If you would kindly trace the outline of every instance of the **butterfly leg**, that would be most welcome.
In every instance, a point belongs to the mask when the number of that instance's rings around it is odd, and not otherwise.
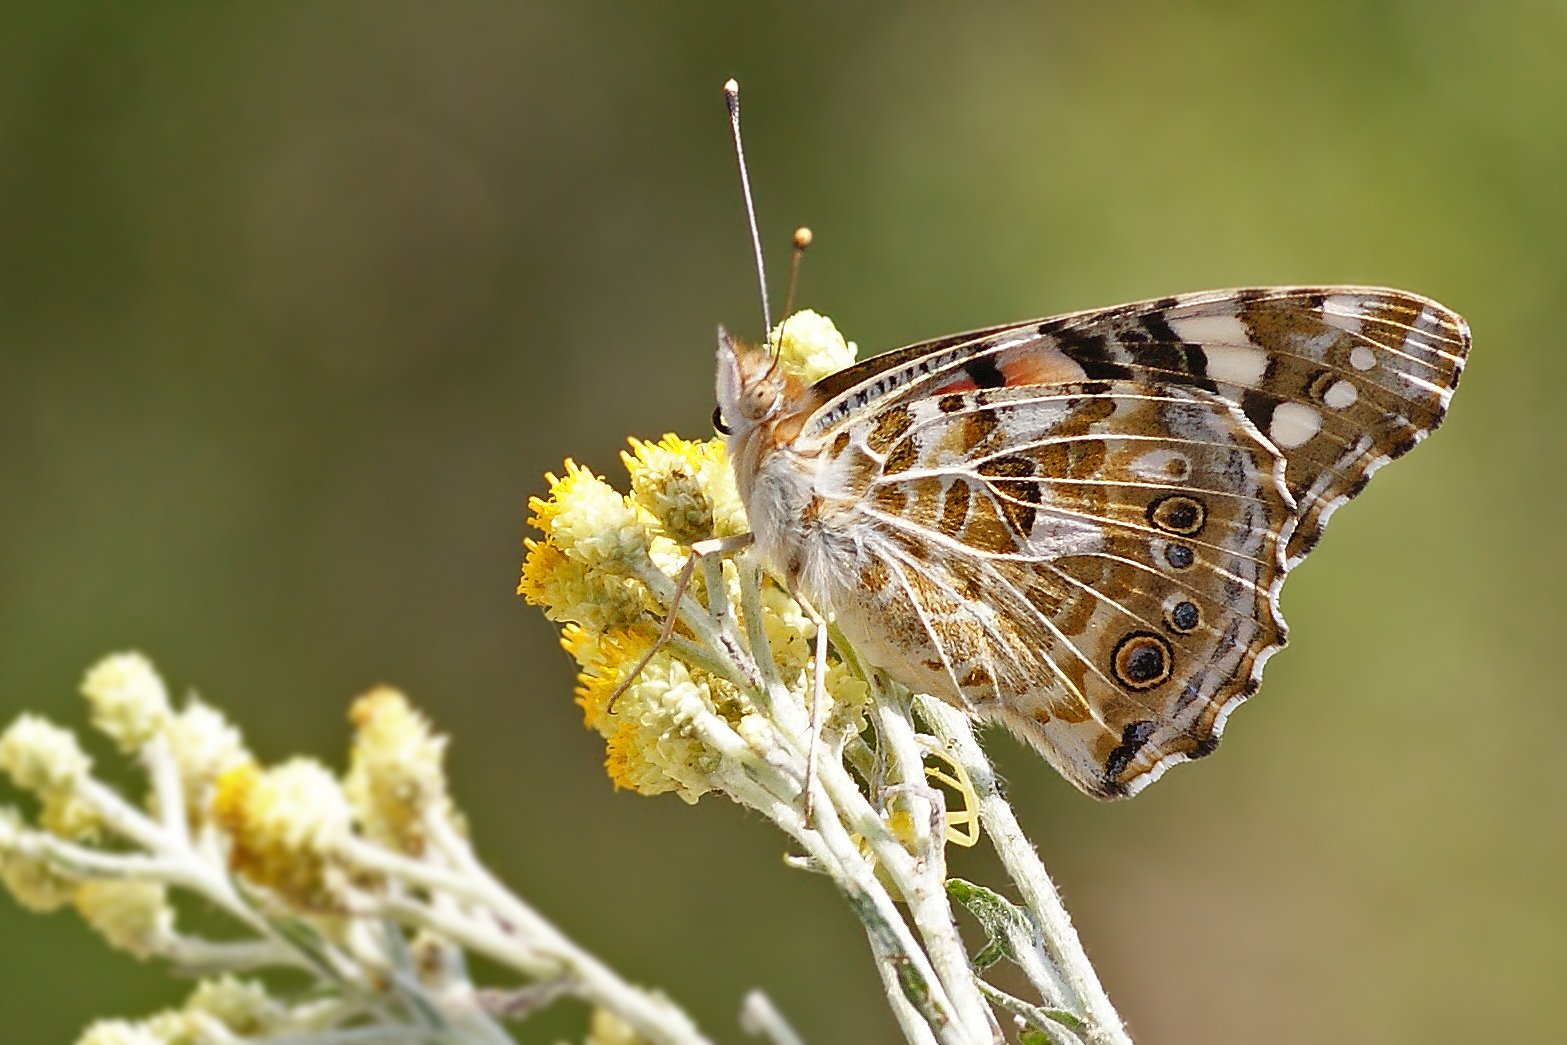
[[[605,704],[605,714],[611,713],[618,698],[640,675],[653,658],[672,638],[678,618],[678,607],[688,588],[697,562],[708,555],[719,554],[731,554],[747,547],[754,542],[753,534],[745,533],[695,542],[677,580],[660,634],[654,643],[616,687]]]
[[[802,795],[802,815],[806,824],[810,826],[812,819],[812,791],[815,774],[815,765],[821,732],[821,710],[825,695],[825,681],[827,666],[828,627],[826,621],[804,597],[795,592],[794,598],[806,616],[815,625],[815,650],[806,763]]]

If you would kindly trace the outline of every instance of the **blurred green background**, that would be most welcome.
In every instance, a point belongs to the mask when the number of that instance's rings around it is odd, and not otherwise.
[[[1567,225],[1567,7],[1560,2],[918,4],[350,2],[209,5],[8,0],[0,40],[0,719],[29,708],[78,724],[80,674],[101,653],[134,646],[153,656],[172,682],[228,709],[264,758],[308,751],[341,765],[349,699],[383,680],[405,688],[454,738],[452,773],[484,854],[568,932],[633,978],[664,987],[725,1041],[746,988],[764,986],[812,1043],[896,1041],[856,923],[824,880],[783,869],[781,836],[721,798],[697,806],[613,792],[570,698],[572,672],[543,618],[513,595],[528,497],[567,454],[617,480],[624,436],[709,432],[714,325],[761,332],[719,85],[740,78],[761,224],[776,273],[796,223],[816,230],[802,294],[869,352],[960,329],[1179,291],[1262,283],[1367,282],[1420,290],[1467,314],[1476,336],[1472,362],[1446,428],[1341,515],[1284,595],[1293,639],[1215,757],[1120,805],[1091,804],[1008,737],[992,737],[1019,807],[1139,1043],[1560,1041],[1567,1005],[1567,815],[1563,633]],[[188,986],[100,946],[71,912],[41,918],[0,901],[0,1036],[7,1042],[68,1042],[92,1015],[138,1014],[181,997]],[[579,1015],[521,1029],[525,1042],[578,1035]],[[982,856],[958,856],[959,873],[989,874]]]

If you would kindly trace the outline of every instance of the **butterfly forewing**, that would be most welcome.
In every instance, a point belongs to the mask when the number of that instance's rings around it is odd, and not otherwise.
[[[1076,786],[1101,798],[1133,793],[1174,763],[1212,750],[1230,710],[1256,688],[1264,661],[1285,642],[1277,598],[1285,573],[1314,545],[1330,512],[1359,491],[1375,468],[1405,452],[1441,422],[1470,342],[1464,320],[1432,301],[1398,291],[1358,288],[1279,288],[1197,294],[993,328],[910,346],[832,374],[788,404],[766,443],[749,442],[750,489],[768,490],[765,511],[800,502],[802,519],[766,529],[791,541],[789,549],[761,548],[797,588],[831,611],[868,660],[911,687],[938,695],[983,718],[1005,723],[1036,746]]]

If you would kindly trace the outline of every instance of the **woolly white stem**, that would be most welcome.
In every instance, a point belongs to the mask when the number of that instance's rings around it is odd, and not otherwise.
[[[1019,826],[1012,810],[1001,794],[993,769],[974,736],[969,720],[958,710],[934,698],[919,697],[919,713],[929,722],[968,774],[979,795],[980,813],[985,832],[1038,924],[1068,993],[1068,1009],[1088,1018],[1093,1041],[1107,1045],[1132,1045],[1122,1022],[1099,981],[1055,887],[1033,847]]]
[[[901,795],[909,807],[916,843],[916,856],[907,879],[897,880],[935,969],[959,1008],[965,1025],[975,1041],[999,1038],[1001,1032],[980,992],[955,922],[946,889],[944,805],[925,778],[923,758],[908,705],[885,694],[876,705],[883,740],[893,757]],[[889,865],[890,873],[899,870]]]

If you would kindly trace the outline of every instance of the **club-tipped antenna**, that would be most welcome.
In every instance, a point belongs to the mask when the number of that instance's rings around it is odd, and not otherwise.
[[[744,156],[740,126],[739,95],[739,86],[736,80],[730,79],[724,84],[724,89],[739,172],[745,208],[753,249],[764,322],[764,337],[772,330],[764,263],[751,188]]]
[[[794,231],[792,242],[791,265],[784,308],[782,313],[785,323],[792,312],[796,294],[803,255],[812,242],[813,234],[809,228],[802,226]]]

